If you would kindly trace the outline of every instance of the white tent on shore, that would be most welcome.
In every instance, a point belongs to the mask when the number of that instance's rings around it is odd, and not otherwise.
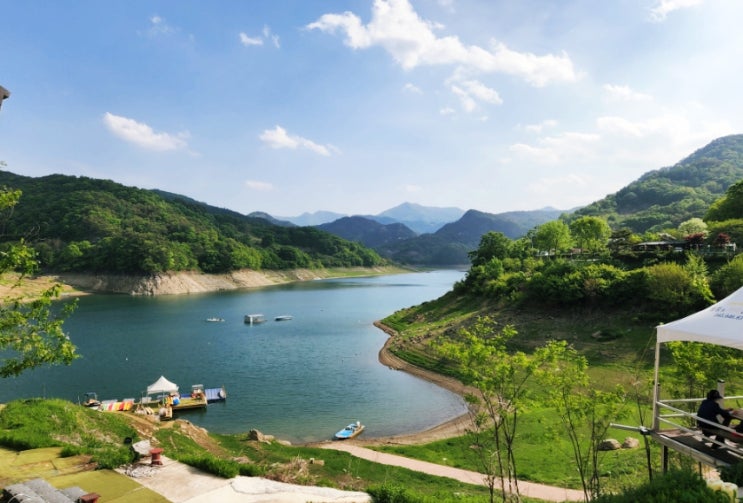
[[[743,287],[725,298],[703,310],[683,318],[657,327],[657,344],[673,341],[691,341],[708,343],[743,350]]]
[[[705,397],[677,397],[664,393],[660,380],[660,355],[663,344],[678,341],[704,343],[743,351],[743,287],[707,308],[685,317],[656,327],[655,367],[653,401],[653,422],[650,430],[642,426],[636,429],[643,434],[650,434],[662,447],[662,466],[666,471],[670,449],[689,456],[696,461],[714,467],[725,466],[729,463],[728,459],[739,459],[743,454],[743,446],[738,432],[727,425],[719,425],[720,433],[712,437],[705,436],[699,426],[700,418],[692,412]],[[733,396],[725,393],[725,380],[718,379],[716,389],[726,400],[743,400],[743,396]],[[729,458],[716,456],[713,449],[720,448]],[[720,406],[726,407],[720,399]]]
[[[654,395],[654,418],[653,429],[657,431],[659,427],[659,406],[663,406],[660,396],[659,372],[661,344],[676,341],[700,342],[743,350],[743,287],[718,302],[700,311],[680,319],[656,327],[655,372],[654,380],[655,384]]]
[[[163,375],[156,381],[147,387],[147,395],[162,393],[177,393],[179,389],[177,385],[167,379]]]

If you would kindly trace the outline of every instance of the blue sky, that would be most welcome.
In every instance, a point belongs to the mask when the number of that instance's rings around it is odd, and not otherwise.
[[[743,133],[743,29],[743,1],[734,0],[253,0],[217,2],[134,0],[124,2],[0,0],[0,84],[12,92],[0,111],[0,158],[11,172],[35,177],[55,173],[110,179],[133,187],[162,189],[243,213],[261,211],[282,217],[323,210],[346,214],[375,214],[404,202],[498,213],[550,206],[564,210],[589,203],[616,191],[650,170],[672,165],[719,136]]]

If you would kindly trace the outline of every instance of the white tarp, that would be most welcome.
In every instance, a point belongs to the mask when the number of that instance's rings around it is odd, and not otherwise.
[[[657,326],[657,343],[665,343],[671,341],[692,341],[708,343],[743,350],[743,287],[710,307],[681,319],[662,325]]]
[[[167,379],[163,375],[155,382],[147,387],[147,393],[148,395],[152,394],[178,392],[178,386]]]

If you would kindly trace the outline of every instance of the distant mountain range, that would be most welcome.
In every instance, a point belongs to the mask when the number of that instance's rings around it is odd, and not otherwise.
[[[547,221],[563,218],[568,222],[588,214],[603,217],[614,230],[627,229],[636,234],[664,232],[691,218],[704,218],[709,207],[733,185],[743,179],[743,135],[733,135],[717,139],[673,166],[651,171],[615,193],[577,210],[543,209],[492,214],[470,209],[427,207],[407,202],[376,215],[339,215],[327,212],[277,218],[261,211],[246,215],[164,191],[137,189],[106,180],[58,175],[33,178],[0,171],[0,185],[21,190],[23,195],[4,228],[4,240],[23,238],[33,242],[45,266],[70,271],[101,271],[123,273],[146,273],[177,270],[200,270],[206,272],[223,272],[243,268],[281,269],[314,266],[375,265],[383,262],[382,257],[401,263],[424,266],[452,266],[469,264],[468,253],[477,248],[484,233],[494,231],[516,240]]]
[[[519,238],[538,225],[558,218],[567,211],[551,208],[529,211],[519,211],[491,214],[475,210],[464,210],[451,207],[444,208],[424,206],[407,202],[376,215],[357,216],[345,216],[330,212],[305,213],[297,217],[273,217],[264,213],[252,213],[248,216],[266,219],[277,225],[310,225],[345,239],[358,242],[374,250],[384,257],[401,263],[438,266],[464,265],[469,263],[468,253],[478,247],[481,236],[490,231],[500,232],[513,239]],[[305,222],[323,222],[311,224]]]
[[[674,165],[649,172],[619,191],[581,209],[561,210],[550,208],[531,211],[521,211],[491,214],[473,210],[466,211],[456,208],[433,208],[410,203],[405,203],[377,215],[365,216],[347,216],[329,212],[306,213],[296,218],[285,217],[278,219],[300,225],[312,225],[345,239],[359,242],[373,249],[384,257],[403,263],[426,265],[452,265],[470,263],[467,254],[478,246],[481,236],[489,231],[500,232],[513,239],[521,237],[538,225],[564,216],[568,221],[583,216],[599,216],[606,219],[614,229],[624,227],[635,233],[654,232],[677,228],[680,223],[694,217],[703,217],[712,202],[723,195],[729,186],[743,178],[743,135],[733,135],[717,139]]]
[[[455,221],[444,223],[434,232],[418,234],[401,222],[382,224],[367,217],[344,217],[333,222],[316,226],[320,229],[352,241],[357,241],[373,249],[386,258],[402,263],[440,266],[469,264],[468,252],[476,249],[483,234],[491,231],[500,232],[513,239],[521,237],[534,227],[548,221],[557,219],[564,211],[554,209],[533,210],[491,214],[470,209]],[[425,207],[417,206],[418,215],[426,211]]]
[[[413,231],[418,234],[435,232],[444,225],[457,220],[466,212],[462,209],[451,207],[428,207],[413,203],[406,202],[376,215],[347,215],[326,211],[320,211],[312,213],[304,213],[296,217],[275,217],[278,221],[290,222],[299,226],[318,226],[347,217],[360,217],[383,224],[394,224],[399,223],[403,224]]]

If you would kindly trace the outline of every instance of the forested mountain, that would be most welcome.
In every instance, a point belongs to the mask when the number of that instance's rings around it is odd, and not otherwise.
[[[469,264],[468,253],[477,248],[483,234],[490,232],[499,232],[513,239],[521,237],[536,226],[559,217],[562,211],[553,209],[512,212],[492,214],[469,209],[458,221],[444,225],[438,231],[403,240],[397,240],[377,245],[371,246],[383,256],[400,263],[433,266],[443,266]]]
[[[352,217],[360,217],[377,222],[384,225],[393,224],[403,224],[416,234],[431,233],[436,231],[446,224],[456,221],[464,214],[464,210],[453,207],[432,207],[406,202],[375,215],[356,215]],[[280,221],[290,222],[296,225],[305,226],[321,226],[350,216],[326,211],[320,211],[312,213],[304,213],[297,217],[278,217]]]
[[[60,175],[33,178],[0,171],[0,185],[23,192],[11,218],[4,219],[4,240],[16,240],[22,236],[37,250],[43,267],[56,270],[140,274],[168,271],[195,270],[209,273],[224,272],[244,268],[259,269],[280,269],[379,265],[384,262],[377,253],[363,246],[311,227],[277,226],[263,218],[249,217],[230,210],[214,207],[174,194],[128,187],[111,181]]]
[[[325,224],[347,216],[342,214],[328,211],[318,211],[312,213],[306,212],[296,217],[278,216],[274,218],[280,219],[278,220],[289,222],[295,225],[302,226],[315,226]]]
[[[521,237],[536,226],[559,217],[562,211],[553,209],[510,212],[497,214],[491,214],[474,210],[467,211],[459,220],[445,225],[435,233],[422,235],[408,240],[388,244],[383,247],[374,247],[381,255],[398,262],[425,265],[460,265],[469,263],[468,253],[477,248],[481,238],[487,232],[499,232],[513,239]]]
[[[511,238],[521,237],[536,226],[559,217],[562,211],[553,209],[510,212],[498,214],[491,214],[473,210],[466,211],[457,221],[445,224],[435,232],[418,235],[406,226],[399,223],[382,224],[369,219],[372,217],[345,217],[317,227],[349,240],[357,241],[373,249],[384,257],[400,263],[429,266],[446,266],[468,264],[468,253],[477,247],[483,234],[490,232],[500,232]]]
[[[447,223],[456,222],[466,211],[453,207],[428,207],[413,203],[406,202],[376,215],[366,217],[383,224],[398,223],[402,223],[417,234],[434,233]]]
[[[558,217],[562,212],[558,210],[545,210],[514,212],[497,214],[491,214],[469,209],[458,221],[446,225],[434,234],[446,240],[462,243],[470,247],[477,247],[483,234],[491,231],[500,232],[510,238],[515,239],[523,236],[534,227]]]
[[[619,191],[576,211],[567,218],[571,220],[583,216],[598,216],[606,219],[612,228],[627,228],[636,233],[655,232],[677,227],[680,223],[696,217],[702,218],[712,202],[724,195],[729,187],[743,178],[743,135],[732,135],[715,140],[673,166],[649,172]]]
[[[352,241],[356,241],[368,247],[375,249],[386,246],[392,243],[415,237],[416,233],[403,224],[399,223],[392,223],[385,225],[365,217],[357,216],[352,217],[344,217],[329,223],[323,224],[316,227],[320,229]]]

